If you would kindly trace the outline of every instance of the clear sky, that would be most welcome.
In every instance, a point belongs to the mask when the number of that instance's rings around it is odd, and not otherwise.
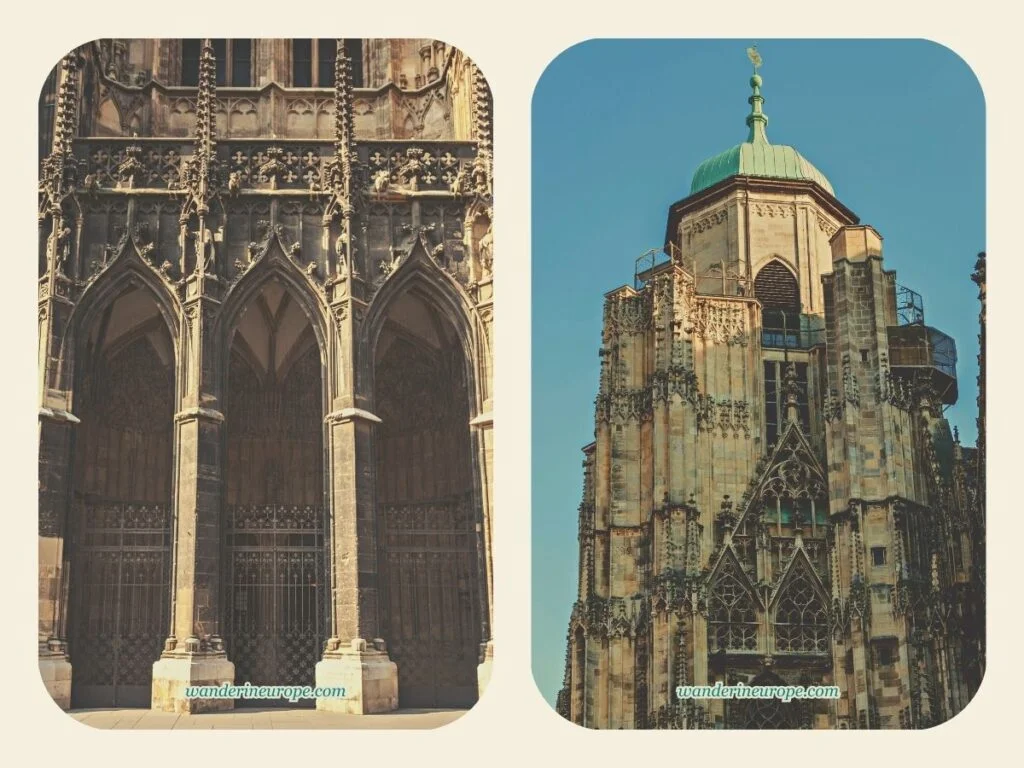
[[[553,704],[564,670],[567,624],[577,587],[577,511],[582,491],[581,448],[593,439],[603,293],[632,281],[635,257],[663,242],[668,206],[687,195],[693,171],[701,161],[746,139],[750,68],[745,52],[750,40],[592,40],[568,49],[547,68],[534,93],[532,123],[532,317],[532,504],[533,671],[543,696]],[[935,43],[914,40],[761,40],[764,110],[769,119],[767,134],[772,143],[793,145],[828,177],[841,201],[882,235],[886,268],[897,270],[897,282],[923,294],[925,321],[953,336],[958,348],[959,401],[947,414],[966,446],[976,440],[977,291],[970,279],[977,253],[985,249],[984,96],[971,70],[955,53]]]

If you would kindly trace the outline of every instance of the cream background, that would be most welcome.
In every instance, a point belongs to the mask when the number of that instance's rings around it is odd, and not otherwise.
[[[312,2],[235,6],[179,1],[173,3],[93,2],[75,5],[55,2],[10,5],[2,54],[7,94],[4,124],[4,282],[12,288],[0,308],[8,349],[1,395],[9,410],[0,452],[6,496],[3,503],[5,555],[0,561],[5,617],[0,664],[0,721],[12,763],[76,764],[214,765],[253,760],[262,763],[475,765],[657,762],[669,765],[703,760],[746,761],[762,756],[833,766],[889,764],[939,758],[939,764],[988,761],[1016,752],[1021,676],[1014,645],[1022,628],[1017,566],[1024,517],[1010,501],[1019,412],[1012,407],[1016,370],[1012,289],[1020,282],[1024,252],[1013,239],[1022,176],[1019,37],[1009,2],[975,0],[955,18],[935,4],[922,9],[870,0],[852,6],[799,1],[660,6],[636,0],[604,14],[597,3],[520,1],[506,5],[449,1],[431,4],[394,0],[388,3]],[[98,37],[204,36],[436,37],[460,47],[480,65],[494,93],[497,256],[496,378],[495,667],[490,687],[476,708],[455,723],[437,731],[379,732],[101,732],[76,723],[53,706],[38,679],[35,640],[36,603],[35,556],[37,448],[36,357],[36,100],[46,73],[69,48]],[[529,124],[531,92],[545,66],[566,47],[592,37],[834,37],[926,37],[951,47],[973,67],[986,94],[988,143],[989,361],[989,662],[984,686],[965,712],[940,728],[918,733],[782,732],[590,732],[565,722],[541,698],[530,673],[529,497]]]

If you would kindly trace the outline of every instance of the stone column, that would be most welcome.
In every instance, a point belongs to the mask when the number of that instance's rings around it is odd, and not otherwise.
[[[494,652],[493,618],[493,580],[491,538],[493,499],[493,414],[489,411],[471,420],[470,425],[477,433],[477,454],[480,467],[479,475],[481,488],[482,516],[477,533],[480,558],[482,616],[482,629],[481,656],[477,671],[478,683],[478,696],[482,696],[491,678]]]
[[[175,417],[175,465],[174,485],[175,513],[171,629],[163,651],[153,670],[152,708],[164,711],[195,713],[233,709],[233,699],[187,699],[184,690],[189,686],[234,683],[235,667],[227,658],[220,632],[220,581],[222,476],[221,427],[224,419],[213,387],[217,350],[212,331],[214,314],[219,306],[219,284],[217,278],[198,271],[189,278],[184,306],[183,342],[181,346],[182,384],[181,406]]]
[[[65,601],[64,554],[65,530],[70,493],[71,431],[78,420],[71,413],[72,376],[66,361],[61,360],[62,343],[71,325],[74,289],[76,242],[81,236],[81,217],[72,218],[69,200],[74,195],[78,165],[73,156],[73,142],[78,133],[80,57],[76,49],[65,56],[60,64],[51,149],[41,168],[40,249],[40,271],[38,300],[39,440],[39,670],[47,690],[59,707],[70,708],[71,666],[67,656],[64,633]]]
[[[316,665],[315,682],[318,687],[344,687],[344,697],[317,698],[316,709],[362,715],[390,711],[398,708],[398,668],[388,655],[385,642],[380,636],[374,447],[374,431],[381,419],[361,406],[366,403],[357,394],[354,335],[356,330],[356,311],[362,318],[366,304],[360,299],[348,298],[344,284],[339,282],[331,308],[334,321],[331,373],[334,409],[325,417],[329,506],[331,523],[329,540],[331,579],[330,635],[321,661]],[[352,290],[362,296],[361,281],[353,275]],[[372,358],[362,364],[373,366]]]
[[[355,408],[345,408],[328,414],[328,459],[331,518],[331,635],[322,660],[316,665],[316,685],[342,687],[346,692],[342,698],[317,698],[317,709],[355,714],[367,714],[395,710],[398,705],[398,666],[391,661],[380,633],[373,451],[373,432],[380,419],[368,411]]]
[[[40,675],[49,694],[62,709],[70,709],[72,668],[67,654],[65,631],[66,612],[65,563],[65,545],[70,491],[71,455],[70,448],[73,429],[79,420],[69,412],[43,406],[40,412],[39,435],[39,456],[40,460],[38,550],[39,580],[39,663]]]

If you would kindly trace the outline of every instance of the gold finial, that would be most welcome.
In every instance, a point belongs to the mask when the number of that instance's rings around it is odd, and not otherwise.
[[[757,73],[757,69],[762,65],[763,61],[757,49],[756,42],[754,45],[746,49],[747,55],[753,66],[755,75]]]

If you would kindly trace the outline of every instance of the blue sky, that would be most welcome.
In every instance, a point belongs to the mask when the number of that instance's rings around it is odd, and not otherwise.
[[[688,193],[692,173],[701,161],[746,139],[750,67],[745,52],[750,40],[592,40],[568,49],[547,68],[534,93],[532,123],[532,377],[532,489],[533,671],[544,698],[553,703],[563,675],[567,621],[576,594],[577,512],[582,487],[581,448],[593,439],[593,403],[596,393],[603,293],[632,281],[635,257],[663,242],[668,206]],[[897,282],[922,293],[926,322],[955,337],[958,351],[959,402],[946,413],[967,445],[975,442],[978,292],[969,278],[977,253],[985,249],[984,95],[968,64],[939,44],[917,40],[759,40],[768,137],[772,143],[792,145],[827,175],[840,200],[883,236],[886,268],[897,270]]]

